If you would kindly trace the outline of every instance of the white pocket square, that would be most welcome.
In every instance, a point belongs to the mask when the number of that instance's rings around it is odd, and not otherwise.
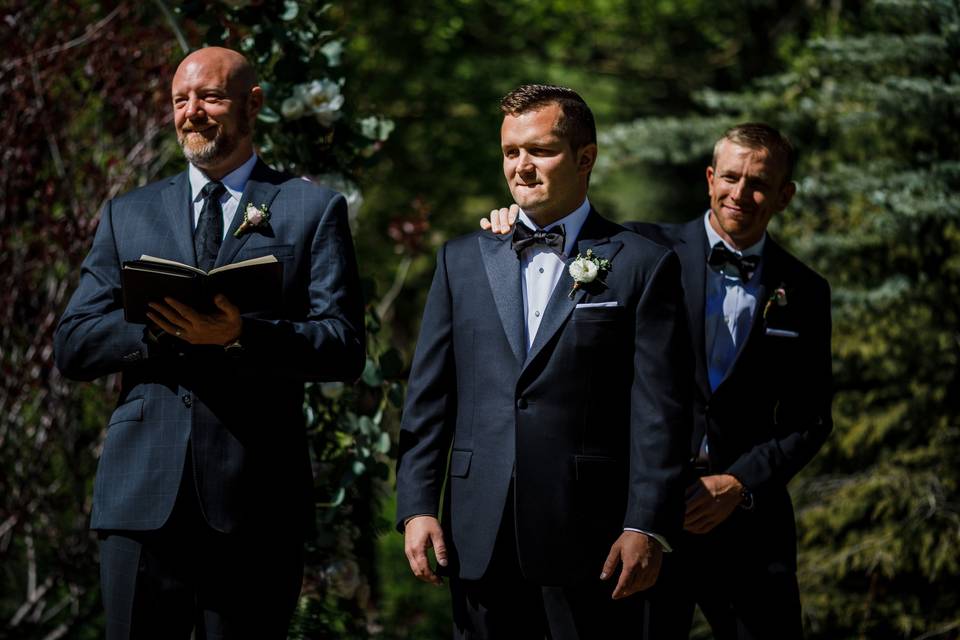
[[[615,301],[610,301],[606,302],[584,303],[576,304],[576,309],[589,308],[607,308],[618,307],[620,306],[619,302]]]
[[[766,335],[789,338],[798,338],[800,334],[796,331],[780,329],[770,328],[766,328]]]

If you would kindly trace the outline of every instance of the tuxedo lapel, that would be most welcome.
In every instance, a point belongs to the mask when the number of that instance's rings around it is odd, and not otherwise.
[[[246,208],[248,204],[252,204],[259,209],[263,205],[270,206],[279,192],[279,187],[270,181],[280,175],[268,167],[263,161],[258,159],[245,188],[229,229],[224,238],[215,265],[217,267],[231,263],[239,251],[251,235],[269,230],[269,221],[266,227],[262,227],[245,231],[239,238],[235,237],[235,233],[243,221]],[[277,211],[270,210],[271,221],[277,215]]]
[[[524,368],[531,363],[566,322],[572,312],[586,294],[582,288],[570,295],[574,282],[569,272],[569,266],[576,258],[576,254],[566,259],[560,278],[553,291],[544,312],[543,318],[525,361]],[[585,254],[588,249],[592,249],[593,254],[600,259],[612,260],[622,247],[622,242],[608,240],[612,225],[598,215],[595,210],[591,210],[579,234],[576,250],[579,254]]]
[[[510,346],[519,363],[523,363],[525,351],[524,321],[520,263],[517,254],[512,248],[510,240],[512,236],[481,234],[478,238],[480,249],[488,279],[503,328]]]
[[[176,249],[176,255],[156,256],[181,262],[195,267],[197,263],[193,240],[193,209],[191,205],[190,185],[187,172],[182,172],[171,179],[169,185],[162,190],[163,209],[172,230],[172,235]]]
[[[763,252],[763,263],[761,268],[760,281],[756,297],[756,307],[754,311],[752,322],[747,338],[739,344],[735,357],[720,385],[736,373],[746,350],[754,348],[762,340],[766,329],[763,315],[770,293],[778,287],[782,276],[782,263],[779,246],[768,235]]]
[[[682,266],[682,278],[693,346],[697,365],[695,373],[696,381],[704,397],[709,397],[711,392],[707,371],[705,336],[705,309],[707,257],[707,240],[702,218],[698,218],[684,226],[681,242],[675,244],[674,249],[680,259]]]

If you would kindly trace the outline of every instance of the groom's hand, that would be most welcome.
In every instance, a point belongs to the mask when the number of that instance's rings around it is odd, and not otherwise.
[[[436,555],[438,564],[442,566],[447,566],[446,550],[441,526],[435,517],[427,515],[411,517],[406,523],[404,529],[405,554],[412,572],[420,580],[437,585],[443,585],[442,579],[431,569],[426,550],[432,547]]]
[[[620,599],[649,588],[656,582],[662,561],[662,549],[659,543],[642,532],[624,531],[612,546],[602,569],[601,580],[608,580],[613,574],[618,564],[622,565],[620,576],[612,595],[614,599]]]
[[[481,229],[490,230],[496,234],[509,234],[519,214],[519,205],[513,204],[508,208],[503,208],[491,211],[489,220],[483,217],[480,222]]]

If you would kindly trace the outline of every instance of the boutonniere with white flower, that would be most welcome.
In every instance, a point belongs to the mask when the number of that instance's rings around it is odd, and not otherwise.
[[[781,307],[787,306],[787,296],[785,284],[782,283],[771,295],[767,301],[762,314],[763,319],[766,320],[768,314],[774,305]]]
[[[251,204],[247,204],[244,214],[243,220],[233,235],[238,238],[243,234],[256,228],[264,226],[269,222],[270,214],[266,204],[261,204],[259,208]]]
[[[603,283],[603,277],[611,268],[610,261],[593,255],[592,249],[588,249],[586,254],[578,254],[574,261],[569,265],[568,272],[574,281],[568,298],[573,299],[575,292],[584,285],[591,283],[598,279]]]

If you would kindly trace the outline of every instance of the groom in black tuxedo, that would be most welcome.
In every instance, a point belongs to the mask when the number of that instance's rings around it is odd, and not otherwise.
[[[475,233],[450,241],[440,249],[411,373],[400,438],[397,527],[405,534],[405,550],[413,573],[426,582],[441,583],[428,564],[427,549],[433,546],[442,572],[450,577],[457,638],[604,638],[633,633],[639,623],[632,594],[655,583],[663,549],[679,536],[682,519],[683,470],[690,436],[688,381],[692,375],[677,255],[601,217],[587,200],[587,186],[597,152],[594,119],[583,98],[567,88],[528,84],[504,97],[501,136],[504,172],[512,194],[522,208],[520,226],[509,236]]]
[[[363,305],[343,196],[311,182],[272,170],[253,151],[253,126],[264,99],[253,68],[239,52],[212,46],[187,55],[174,74],[171,96],[177,138],[190,165],[185,172],[109,200],[103,208],[93,245],[82,266],[79,285],[60,320],[55,337],[57,365],[66,377],[89,380],[116,372],[123,374],[119,402],[110,419],[96,476],[91,527],[98,532],[107,639],[138,638],[185,640],[191,637],[285,639],[302,582],[304,536],[312,518],[312,481],[302,410],[305,380],[351,380],[360,374],[364,360]],[[282,307],[244,316],[227,298],[218,298],[216,311],[200,312],[172,299],[153,301],[150,326],[125,321],[121,285],[122,264],[144,254],[179,261],[204,269],[273,254],[282,265]],[[269,211],[269,219],[243,226],[247,207]]]

